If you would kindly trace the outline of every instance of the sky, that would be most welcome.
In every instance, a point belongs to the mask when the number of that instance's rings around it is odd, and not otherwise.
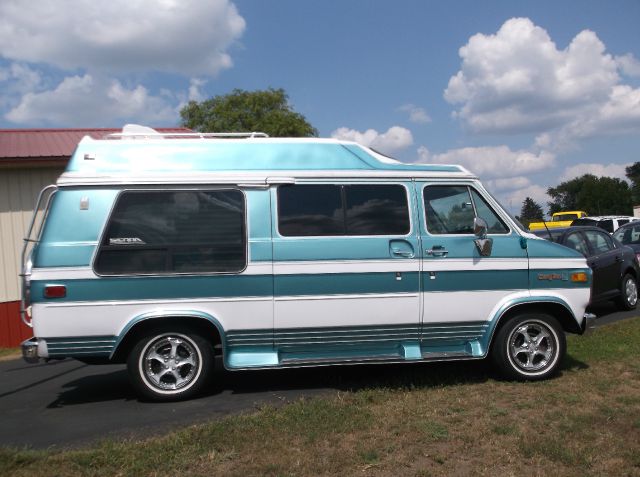
[[[467,1],[403,0],[111,0],[107,3],[90,0],[1,0],[0,5],[0,128],[77,127],[120,127],[128,122],[164,128],[179,124],[179,110],[190,100],[199,101],[237,89],[284,88],[293,107],[318,129],[320,136],[354,140],[406,162],[460,164],[480,176],[487,187],[513,212],[518,213],[525,197],[531,197],[546,208],[547,188],[587,173],[624,179],[625,167],[640,160],[640,0]]]

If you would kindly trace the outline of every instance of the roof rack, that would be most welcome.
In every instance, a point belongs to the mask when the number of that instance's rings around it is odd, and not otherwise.
[[[127,124],[122,127],[122,132],[109,134],[104,136],[105,139],[120,139],[124,138],[143,139],[155,138],[153,139],[175,138],[257,138],[255,137],[264,138],[269,137],[266,133],[260,132],[232,132],[218,133],[182,132],[165,132],[161,133],[150,127],[137,124]]]
[[[104,136],[105,139],[139,138],[141,139],[152,138],[225,138],[267,138],[270,136],[263,132],[238,132],[216,133],[199,133],[195,132],[191,133],[183,133],[133,132],[129,132],[125,133],[112,133]]]

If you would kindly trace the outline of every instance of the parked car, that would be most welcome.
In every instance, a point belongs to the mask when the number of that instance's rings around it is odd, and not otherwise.
[[[607,231],[607,232],[611,234],[621,226],[633,221],[639,220],[639,217],[627,216],[590,216],[576,219],[571,224],[571,226],[595,226]]]
[[[588,265],[593,271],[593,284],[590,304],[615,298],[621,308],[627,310],[635,309],[638,302],[638,288],[637,283],[640,273],[638,258],[635,251],[631,248],[623,244],[600,228],[592,226],[574,226],[566,228],[535,231],[534,234],[578,251],[586,257]],[[640,252],[640,221],[635,224],[637,235],[629,234],[638,240],[638,248]],[[623,235],[627,232],[622,230]]]
[[[613,235],[614,238],[624,245],[633,249],[639,262],[640,260],[640,221],[633,221],[622,226],[615,231]]]

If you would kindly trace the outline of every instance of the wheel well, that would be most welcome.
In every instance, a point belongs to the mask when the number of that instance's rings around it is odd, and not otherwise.
[[[191,331],[196,332],[206,339],[211,341],[217,353],[220,348],[221,340],[220,332],[214,324],[208,320],[203,318],[178,316],[180,317],[171,317],[151,318],[143,320],[134,325],[127,333],[116,349],[111,361],[121,363],[126,361],[128,354],[142,336],[155,328],[167,326],[176,326],[176,329],[187,329]]]
[[[542,303],[527,303],[515,306],[506,311],[499,319],[498,323],[494,331],[494,336],[505,323],[512,317],[522,313],[534,313],[539,312],[546,313],[556,318],[565,332],[572,333],[580,333],[581,331],[579,326],[572,314],[566,307],[558,303],[548,302]]]
[[[632,275],[636,281],[638,278],[636,274],[636,272],[633,267],[629,267],[629,268],[625,270],[622,276],[624,277],[624,275],[628,274]]]

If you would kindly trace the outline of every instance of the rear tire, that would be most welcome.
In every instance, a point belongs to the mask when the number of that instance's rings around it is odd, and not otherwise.
[[[632,310],[636,308],[638,303],[638,290],[637,283],[635,279],[631,274],[628,273],[623,276],[621,287],[621,294],[617,301],[620,308],[624,310]]]
[[[135,344],[127,359],[127,366],[131,382],[138,395],[143,398],[156,401],[173,401],[189,399],[201,392],[209,381],[213,370],[214,356],[212,344],[200,335],[188,329],[171,327],[152,331],[146,334]]]
[[[566,340],[564,332],[555,318],[545,313],[522,313],[511,318],[501,326],[494,339],[491,352],[492,360],[505,377],[512,379],[530,381],[545,379],[555,374],[566,352]]]

